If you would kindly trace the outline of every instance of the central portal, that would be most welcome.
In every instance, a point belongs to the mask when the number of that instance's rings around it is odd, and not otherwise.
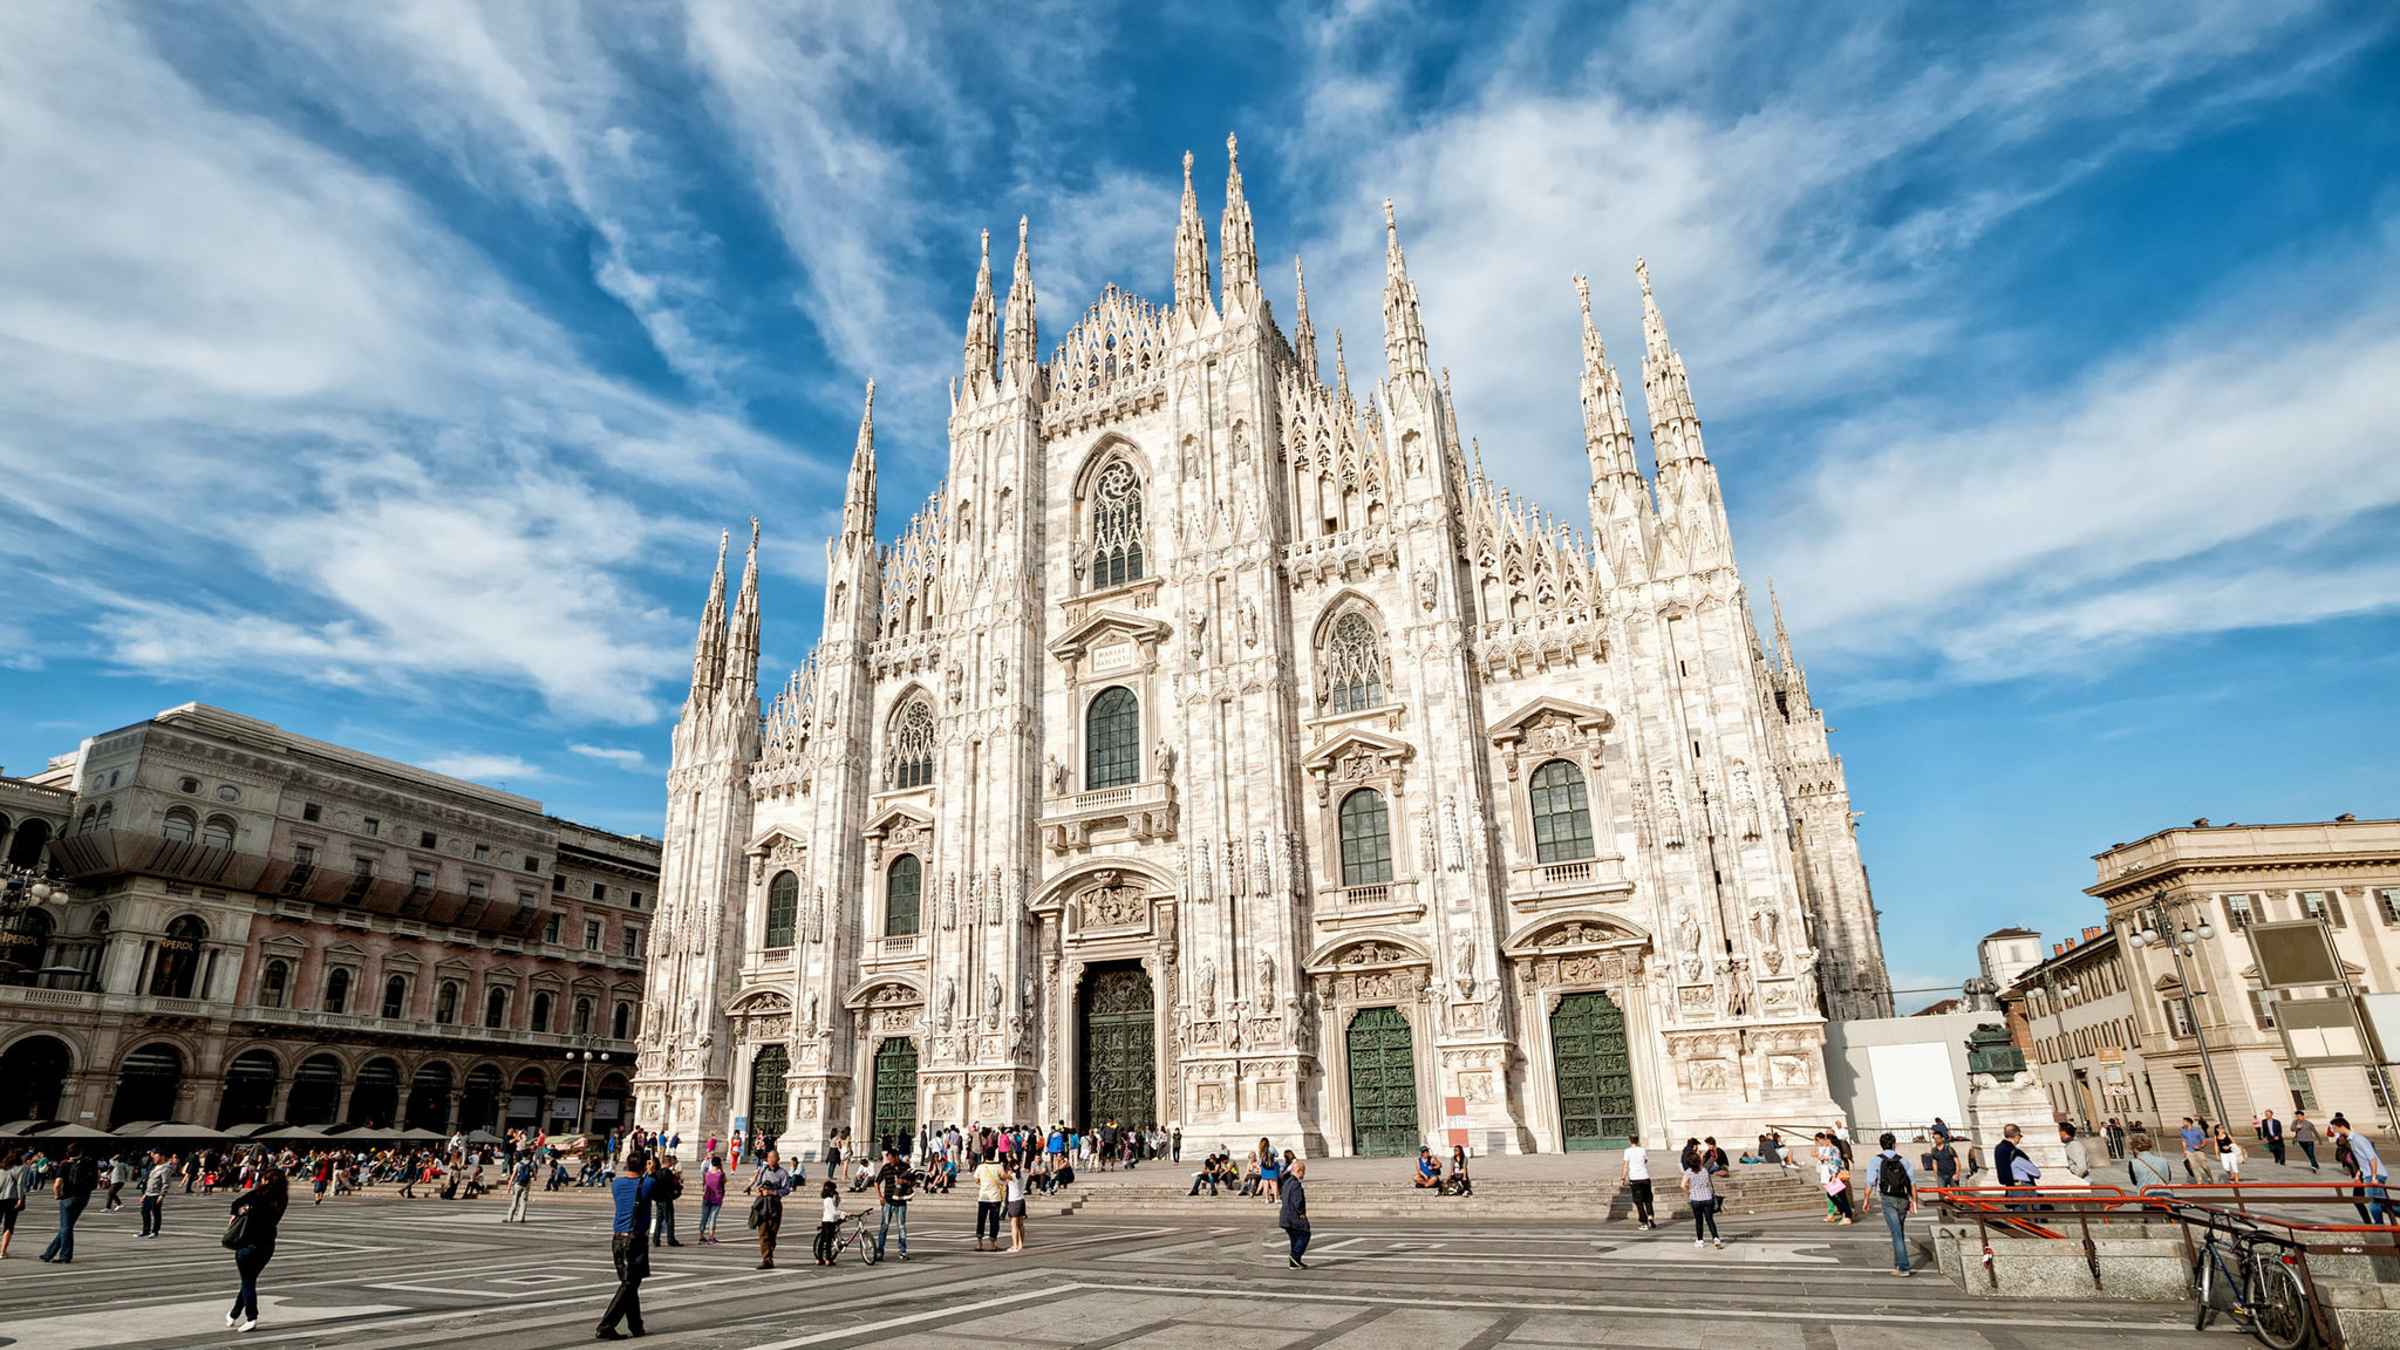
[[[1082,1124],[1095,1127],[1114,1119],[1121,1127],[1146,1128],[1157,1124],[1154,995],[1150,977],[1136,962],[1094,967],[1086,974],[1079,1012]]]
[[[1605,993],[1579,992],[1563,995],[1550,1018],[1564,1149],[1568,1151],[1615,1149],[1625,1146],[1635,1129],[1635,1103],[1623,1013]]]
[[[919,1060],[915,1042],[904,1037],[883,1041],[873,1057],[872,1138],[880,1146],[884,1141],[898,1139],[904,1156],[917,1127],[916,1114]]]

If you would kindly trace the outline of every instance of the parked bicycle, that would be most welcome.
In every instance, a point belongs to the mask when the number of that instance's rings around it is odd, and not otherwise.
[[[2298,1268],[2297,1245],[2234,1215],[2197,1213],[2178,1205],[2177,1210],[2201,1237],[2190,1276],[2196,1305],[2195,1330],[2205,1330],[2219,1311],[2227,1311],[2270,1350],[2296,1350],[2308,1340],[2314,1325],[2314,1308]]]

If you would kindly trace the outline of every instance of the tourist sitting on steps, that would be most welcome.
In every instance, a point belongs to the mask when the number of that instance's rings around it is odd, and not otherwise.
[[[1429,1147],[1421,1146],[1413,1181],[1416,1189],[1432,1189],[1438,1192],[1441,1188],[1442,1170],[1439,1162],[1431,1153]]]

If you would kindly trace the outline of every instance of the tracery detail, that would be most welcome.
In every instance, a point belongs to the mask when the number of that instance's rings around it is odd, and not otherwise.
[[[935,720],[929,701],[920,696],[910,700],[894,715],[887,737],[886,789],[897,791],[924,786],[931,782]]]
[[[1379,706],[1385,701],[1389,682],[1389,661],[1379,628],[1365,612],[1354,609],[1339,616],[1329,628],[1323,656],[1324,670],[1319,703],[1337,714]]]
[[[1090,577],[1093,590],[1139,580],[1143,576],[1146,550],[1142,486],[1131,466],[1120,458],[1104,466],[1095,480],[1091,504]]]

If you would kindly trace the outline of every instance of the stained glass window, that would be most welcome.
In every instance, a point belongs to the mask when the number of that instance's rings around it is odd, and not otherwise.
[[[1140,579],[1144,574],[1144,527],[1141,483],[1129,464],[1119,459],[1103,467],[1094,484],[1091,509],[1091,588],[1096,590]]]
[[[1343,886],[1354,886],[1389,882],[1392,878],[1390,826],[1386,804],[1381,794],[1371,789],[1359,789],[1342,800],[1338,815]]]
[[[894,717],[888,737],[886,774],[887,790],[904,790],[923,786],[931,782],[935,731],[934,717],[929,701],[919,698],[909,702]]]
[[[764,947],[779,948],[792,946],[795,935],[799,886],[796,875],[788,869],[777,873],[770,883],[766,911]]]
[[[1326,702],[1336,714],[1374,707],[1385,701],[1389,665],[1379,631],[1368,615],[1354,610],[1336,619],[1328,636],[1324,657]]]
[[[1139,713],[1137,697],[1126,687],[1116,686],[1103,691],[1092,701],[1087,712],[1086,769],[1086,791],[1134,783],[1139,779]]]
[[[1531,778],[1530,795],[1538,862],[1545,863],[1588,858],[1593,855],[1593,837],[1583,772],[1566,760],[1553,760],[1541,766]]]
[[[886,908],[884,932],[887,937],[914,935],[920,930],[921,863],[914,854],[904,854],[892,863],[887,872]]]

